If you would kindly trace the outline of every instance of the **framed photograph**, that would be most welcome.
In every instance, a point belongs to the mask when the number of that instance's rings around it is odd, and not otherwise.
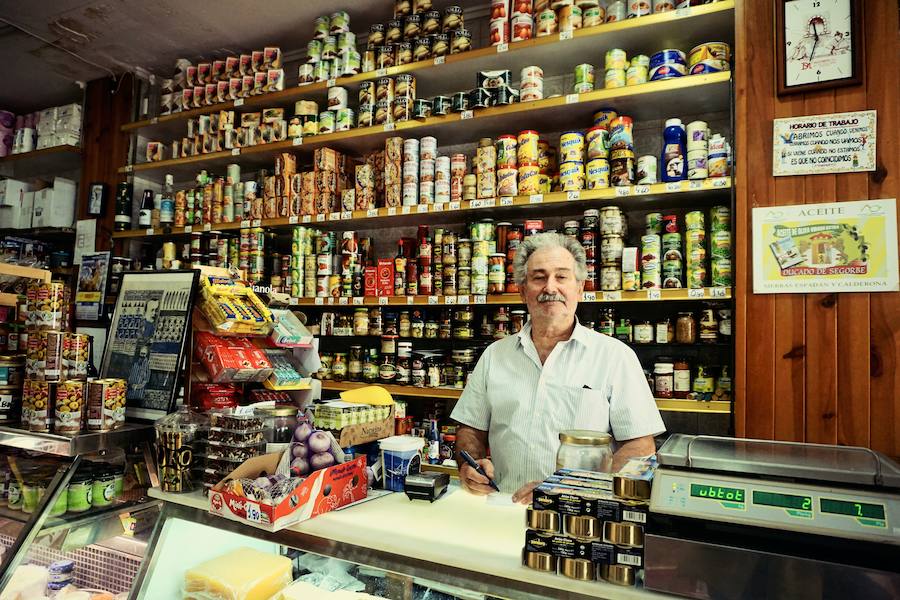
[[[96,321],[102,319],[110,264],[110,251],[82,255],[75,296],[75,315],[77,320],[85,320]]]
[[[100,370],[101,377],[118,378],[127,380],[126,417],[154,420],[174,410],[177,390],[181,380],[186,340],[191,328],[191,316],[199,280],[199,270],[174,270],[170,271],[132,271],[123,273]]]
[[[91,183],[89,189],[89,195],[87,207],[87,214],[90,216],[102,216],[105,210],[107,202],[107,187],[105,183],[95,182],[97,183]]]
[[[863,0],[775,0],[777,95],[784,95],[859,84],[863,83],[865,45],[863,35]]]

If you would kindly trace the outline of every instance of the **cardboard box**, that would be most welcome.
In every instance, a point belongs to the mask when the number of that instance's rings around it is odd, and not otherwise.
[[[394,295],[394,259],[378,259],[377,268],[376,296],[390,296]]]
[[[197,332],[195,342],[196,354],[208,372],[213,383],[234,382],[262,382],[272,374],[273,370],[271,363],[263,351],[258,348],[248,339],[237,337],[221,337],[205,332]]]
[[[0,228],[25,229],[30,228],[32,224],[33,209],[35,197],[35,192],[30,191],[26,191],[18,198],[12,206],[0,206]]]
[[[77,191],[77,186],[75,182],[61,177],[56,177],[52,187],[35,192],[33,211],[32,227],[72,227],[75,219],[75,210]]]
[[[386,419],[363,424],[351,425],[343,428],[338,432],[333,432],[339,443],[342,448],[376,441],[394,435],[395,423],[395,407],[391,407],[390,416]]]
[[[208,499],[210,513],[272,532],[282,529],[365,498],[367,494],[366,457],[360,457],[351,461],[313,472],[288,496],[277,505],[264,505],[229,492],[224,482],[230,479],[255,478],[264,473],[280,472],[289,462],[289,451],[284,454],[277,453],[260,456],[247,460],[210,490]]]
[[[21,206],[21,198],[24,193],[32,190],[32,186],[25,182],[13,179],[4,179],[0,181],[0,206],[4,206],[17,207]]]

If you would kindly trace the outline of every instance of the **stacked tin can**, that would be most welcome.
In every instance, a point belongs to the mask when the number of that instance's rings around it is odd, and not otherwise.
[[[659,226],[653,232],[661,234],[662,267],[661,274],[661,288],[684,288],[684,254],[682,244],[682,237],[680,232],[676,215],[664,215],[659,222]],[[648,220],[648,227],[651,222]]]
[[[471,292],[475,295],[484,295],[490,293],[503,293],[505,289],[506,275],[505,256],[497,254],[497,226],[492,219],[483,219],[469,225],[469,237],[471,244]],[[445,243],[445,252],[447,247]]]
[[[527,66],[521,69],[520,78],[520,102],[526,102],[543,99],[543,78],[544,76],[543,69],[537,66]]]
[[[609,146],[610,150],[609,161],[610,174],[609,181],[612,186],[625,186],[632,185],[634,181],[635,163],[633,132],[633,121],[629,116],[617,115],[613,112],[605,116],[611,116],[615,115],[609,123]],[[599,121],[595,113],[595,124]]]
[[[686,128],[688,172],[688,179],[697,180],[706,179],[708,176],[708,168],[707,163],[709,147],[708,145],[709,131],[706,121],[691,121]]]
[[[730,148],[728,142],[719,134],[713,134],[709,142],[707,161],[708,177],[723,177],[729,175],[729,162]]]
[[[627,232],[627,222],[623,212],[618,206],[605,206],[599,212],[599,223],[600,245],[599,252],[600,264],[599,277],[601,290],[606,291],[618,290],[622,288],[622,263],[624,248],[624,242]],[[589,225],[597,217],[592,213],[585,211],[585,226]]]
[[[403,162],[402,173],[402,191],[401,204],[404,206],[413,206],[418,204],[419,192],[420,160],[420,141],[414,138],[403,140],[403,149],[402,158]]]
[[[705,215],[703,211],[690,211],[685,216],[685,227],[687,287],[693,289],[705,288],[708,280],[706,268],[706,240]]]
[[[561,133],[559,147],[559,191],[577,191],[585,188],[585,135],[579,131],[570,131]]]
[[[476,152],[474,169],[475,173],[477,190],[477,198],[493,198],[496,194],[497,184],[496,179],[497,157],[496,149],[494,145],[494,141],[490,138],[483,138],[479,140]]]
[[[403,154],[404,142],[403,138],[397,137],[392,137],[385,140],[384,165],[384,184],[385,206],[390,207],[396,207],[400,206],[402,202],[403,180]]]
[[[696,46],[691,50],[688,56],[688,65],[690,74],[703,74],[712,73],[730,70],[731,48],[726,42],[707,42]]]
[[[733,279],[732,275],[731,244],[731,215],[730,208],[726,206],[713,206],[710,212],[710,228],[711,282],[714,287],[731,287]]]
[[[289,287],[289,296],[297,298],[307,296],[306,280],[305,275],[305,256],[309,255],[308,249],[310,233],[307,227],[298,226],[293,228],[291,232],[292,236],[289,275],[286,283]]]
[[[350,19],[347,11],[338,11],[332,14],[318,17],[314,22],[314,36],[307,46],[307,62],[301,65],[298,71],[299,85],[307,85],[311,83],[359,73],[361,68],[361,54],[357,51],[355,34],[350,31]]]
[[[377,23],[370,26],[367,47],[362,56],[362,71],[372,71],[467,51],[472,48],[472,33],[465,29],[462,7],[454,5],[448,6],[442,11],[433,9],[432,0],[397,0],[394,7],[393,18],[385,23]]]

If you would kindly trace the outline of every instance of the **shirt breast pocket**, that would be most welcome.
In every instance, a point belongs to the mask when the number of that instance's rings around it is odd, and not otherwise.
[[[604,392],[574,386],[557,384],[549,386],[548,390],[552,401],[548,406],[550,410],[550,418],[560,431],[571,429],[581,429],[602,432],[609,432],[609,403]]]

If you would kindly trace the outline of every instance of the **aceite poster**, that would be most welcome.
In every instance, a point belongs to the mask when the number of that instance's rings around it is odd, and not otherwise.
[[[828,114],[778,119],[773,120],[773,176],[782,176],[874,171],[876,163],[876,110]]]
[[[810,293],[899,291],[898,262],[897,214],[895,198],[847,202],[763,207],[752,209],[754,293]]]

